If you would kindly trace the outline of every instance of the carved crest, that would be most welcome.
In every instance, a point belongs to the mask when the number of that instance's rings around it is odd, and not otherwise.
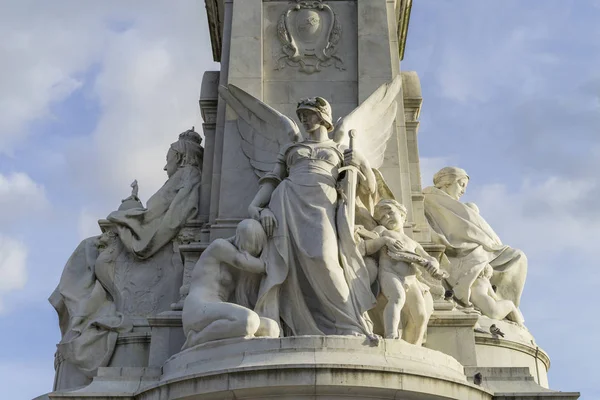
[[[336,55],[342,32],[342,26],[330,6],[323,3],[323,0],[296,0],[295,4],[280,17],[277,28],[278,36],[283,46],[282,53],[277,61],[277,70],[283,69],[287,65],[299,67],[300,71],[310,74],[321,71],[322,68],[334,64],[337,69],[344,70],[343,59]]]

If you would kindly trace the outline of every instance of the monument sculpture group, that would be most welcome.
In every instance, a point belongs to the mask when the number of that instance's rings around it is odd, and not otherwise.
[[[182,133],[166,152],[166,184],[144,204],[137,196],[137,181],[118,209],[99,222],[103,234],[84,240],[71,255],[50,301],[58,313],[62,338],[56,350],[54,391],[40,398],[213,399],[250,398],[506,399],[529,398],[577,399],[579,395],[548,390],[549,360],[526,328],[519,306],[527,272],[527,260],[523,252],[503,244],[474,204],[460,202],[470,180],[465,170],[457,167],[444,167],[433,176],[433,186],[421,189],[417,141],[420,89],[416,74],[399,70],[410,9],[408,0],[280,0],[206,0],[214,52],[223,69],[205,73],[200,102],[205,123],[202,137],[193,128]]]

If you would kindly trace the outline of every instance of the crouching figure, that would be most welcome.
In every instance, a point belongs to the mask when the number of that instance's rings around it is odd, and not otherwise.
[[[267,240],[266,235],[260,223],[250,218],[239,223],[234,237],[227,239],[215,239],[202,254],[194,269],[189,293],[185,301],[182,315],[184,332],[187,339],[182,349],[186,349],[207,342],[224,339],[260,336],[279,337],[279,325],[271,319],[259,317],[257,313],[243,306],[229,302],[234,294],[240,272],[259,274],[265,274],[265,263],[258,258]]]

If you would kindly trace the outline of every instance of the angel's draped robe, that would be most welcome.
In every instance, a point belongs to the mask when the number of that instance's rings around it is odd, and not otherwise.
[[[370,288],[366,268],[353,240],[345,214],[345,202],[339,206],[337,189],[338,169],[342,164],[343,154],[341,147],[332,140],[322,142],[307,141],[286,146],[281,150],[278,161],[283,164],[282,171],[287,171],[286,176],[267,175],[264,179],[273,179],[280,182],[272,194],[268,207],[274,214],[277,220],[277,226],[262,254],[267,273],[261,284],[255,311],[260,315],[278,321],[282,319],[293,335],[354,334],[369,334],[371,330],[366,311],[374,306],[375,300]]]
[[[433,231],[432,236],[433,241],[446,246],[445,254],[450,264],[446,268],[451,276],[446,280],[452,286],[455,296],[465,304],[470,304],[470,286],[488,263],[495,270],[491,282],[497,286],[497,292],[501,298],[513,301],[514,305],[519,306],[521,296],[527,273],[527,259],[522,251],[502,244],[500,239],[484,219],[472,208],[454,199],[440,189],[433,187],[428,187],[423,190],[424,196],[425,215]]]

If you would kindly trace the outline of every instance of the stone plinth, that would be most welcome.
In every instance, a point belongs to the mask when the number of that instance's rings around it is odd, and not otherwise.
[[[221,399],[236,398],[261,399],[266,396],[289,399],[347,398],[350,394],[353,399],[379,398],[384,399],[440,399],[444,398],[469,399],[491,399],[491,394],[474,385],[467,383],[462,366],[453,358],[439,352],[410,345],[398,340],[381,340],[379,345],[373,345],[364,338],[335,336],[321,337],[313,336],[274,339],[226,340],[197,346],[176,355],[166,362],[163,368],[163,375],[160,382],[145,390],[139,398],[150,399]]]
[[[548,356],[536,343],[534,338],[529,331],[510,322],[494,320],[486,317],[479,317],[479,325],[483,331],[489,332],[489,328],[491,324],[495,324],[506,336],[500,337],[489,334],[475,333],[475,338],[477,361],[477,365],[483,367],[527,367],[535,382],[544,388],[549,388],[548,377],[548,371],[550,367],[550,360]]]
[[[197,346],[171,357],[162,368],[162,377],[158,368],[102,368],[94,382],[86,388],[68,393],[53,393],[48,396],[52,399],[106,399],[110,398],[159,400],[188,399],[262,399],[266,397],[281,399],[354,399],[453,399],[492,400],[492,393],[467,381],[462,365],[453,358],[442,353],[396,340],[381,340],[378,345],[359,337],[327,336],[305,336],[274,339],[261,338],[238,340],[225,340]]]

